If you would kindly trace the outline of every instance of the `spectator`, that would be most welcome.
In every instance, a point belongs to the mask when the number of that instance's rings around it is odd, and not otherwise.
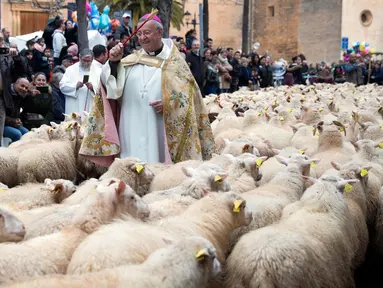
[[[227,47],[227,57],[229,61],[233,58],[233,51],[234,49],[229,47],[228,49]]]
[[[61,63],[59,58],[60,54],[61,51],[63,47],[67,46],[65,36],[64,37],[65,24],[63,20],[60,21],[60,26],[54,31],[53,36],[53,49],[54,53],[53,54],[54,60],[54,64],[56,65],[60,65]]]
[[[92,50],[93,52],[95,62],[94,60],[94,64],[101,68],[106,62],[108,58],[108,55],[106,47],[102,45],[95,45]]]
[[[206,42],[206,48],[208,48],[212,50],[213,48],[213,39],[212,38],[208,38]]]
[[[25,48],[21,51],[20,51],[19,55],[25,57],[25,55],[26,51],[30,50],[33,51],[34,49],[34,45],[36,42],[37,38],[36,37],[32,39],[31,39],[26,42],[26,46],[28,47]]]
[[[364,66],[364,63],[359,62],[358,64],[357,62],[357,58],[353,55],[350,59],[349,63],[345,64],[344,66],[346,82],[354,83],[356,85],[363,85],[364,80],[363,77],[362,67]]]
[[[217,94],[217,92],[219,85],[219,62],[217,58],[217,52],[212,50],[210,56],[206,56],[206,59],[204,63],[205,71],[206,71],[205,92],[206,95],[213,94]]]
[[[115,35],[115,39],[121,39],[121,33],[123,33],[123,31],[128,38],[133,32],[132,31],[132,29],[129,24],[130,24],[131,16],[129,13],[124,13],[122,17],[122,23],[117,27]],[[131,48],[129,49],[133,49],[136,47],[133,39],[131,39],[128,46]]]
[[[59,124],[62,120],[63,122],[65,118],[64,114],[65,112],[65,96],[61,91],[59,85],[60,82],[64,74],[60,72],[58,72],[53,74],[51,84],[52,91],[52,95],[53,113],[54,117],[53,121]]]
[[[262,88],[273,86],[273,79],[272,68],[270,65],[271,60],[270,56],[264,56],[260,58],[260,64],[258,68],[258,73],[260,77],[261,81],[260,86]]]
[[[232,93],[238,90],[239,79],[241,72],[242,65],[241,65],[239,61],[241,57],[241,55],[240,51],[236,51],[233,56],[233,58],[229,61],[232,67],[233,67],[232,71],[230,71],[230,74],[232,79],[230,85],[230,92]]]
[[[252,84],[251,78],[252,74],[252,70],[249,66],[248,63],[249,63],[247,58],[246,57],[242,57],[241,60],[241,71],[240,73],[238,87],[251,86]]]
[[[16,49],[10,48],[9,54],[1,55],[0,53],[0,137],[4,132],[4,126],[6,118],[6,115],[14,111],[14,106],[12,94],[12,82],[16,81],[19,76],[17,75],[25,75],[26,73],[25,66],[22,59],[18,54]],[[0,47],[4,47],[4,40],[0,35]],[[9,122],[6,123],[10,124]],[[1,146],[1,140],[0,143]]]
[[[6,114],[4,131],[3,133],[4,137],[10,138],[14,142],[19,141],[21,137],[29,131],[23,125],[20,114],[20,110],[22,106],[23,99],[27,96],[29,87],[29,81],[25,78],[18,78],[15,83],[10,85],[10,98],[12,106],[10,109],[8,109]]]
[[[251,56],[251,62],[249,63],[249,67],[252,69],[256,68],[257,70],[259,67],[259,55],[255,53],[254,52]]]
[[[124,52],[123,57],[125,57],[131,54],[131,49],[130,45],[125,45],[124,48]],[[127,33],[123,32],[121,32],[120,37],[120,42],[122,42],[122,43],[129,37]]]
[[[67,46],[69,46],[74,43],[77,44],[78,30],[78,26],[76,25],[75,27],[73,24],[70,20],[66,20],[68,21],[65,21],[65,33],[64,33],[66,40]]]
[[[43,38],[41,38],[37,40],[37,41],[34,45],[33,55],[34,61],[34,71],[37,72],[41,72],[45,73],[46,77],[49,78],[50,69],[49,68],[49,57],[46,56],[46,51],[50,51],[49,49],[45,49],[45,42]]]
[[[37,128],[44,124],[48,125],[53,119],[52,95],[52,91],[50,87],[47,83],[47,78],[43,72],[38,72],[33,76],[33,81],[29,87],[29,92],[27,96],[23,100],[23,110],[21,114],[21,118],[28,129]]]
[[[49,20],[48,23],[47,27],[46,27],[42,36],[44,39],[45,40],[46,48],[53,50],[53,34],[56,29],[60,27],[64,20],[63,16],[59,15],[57,15],[53,20]]]
[[[25,61],[26,71],[26,75],[29,81],[33,80],[32,79],[32,75],[34,74],[34,70],[33,65],[34,67],[33,51],[29,50],[27,50],[25,54]]]
[[[4,44],[6,47],[10,47],[10,42],[9,40],[10,36],[10,32],[8,28],[3,28],[1,31],[3,35],[4,40]]]
[[[198,40],[194,40],[192,44],[192,49],[190,53],[186,56],[186,62],[187,62],[194,77],[202,93],[203,90],[204,76],[204,69],[203,60],[200,54],[200,43]]]
[[[232,71],[233,67],[230,64],[227,57],[227,51],[224,49],[222,49],[219,54],[217,59],[218,59],[220,65],[218,65],[219,71],[220,73],[219,80],[220,78],[219,93],[228,93],[229,89],[230,89],[231,77],[229,72]]]
[[[197,33],[195,29],[192,29],[188,31],[185,36],[186,42],[186,48],[187,50],[191,50],[192,48],[192,44],[194,40],[199,40],[196,38],[197,34]]]

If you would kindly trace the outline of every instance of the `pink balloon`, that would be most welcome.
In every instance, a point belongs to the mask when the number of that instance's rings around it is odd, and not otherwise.
[[[86,6],[86,10],[87,14],[90,13],[91,13],[91,7],[89,3],[87,1]]]

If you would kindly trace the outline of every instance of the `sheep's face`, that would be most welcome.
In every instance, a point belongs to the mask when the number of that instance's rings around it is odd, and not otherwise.
[[[312,159],[306,155],[298,154],[292,154],[289,158],[285,158],[285,157],[278,155],[274,157],[281,163],[287,166],[298,166],[299,170],[302,174],[304,176],[309,176],[310,174],[310,167],[314,164],[312,163],[316,164],[320,162],[320,160],[318,159]]]
[[[43,189],[47,189],[53,193],[54,197],[55,203],[60,203],[71,195],[76,191],[76,186],[71,181],[62,179],[54,180],[46,179],[44,185]]]
[[[369,166],[362,166],[356,163],[352,162],[350,162],[344,165],[340,165],[339,163],[335,162],[332,161],[331,164],[334,169],[339,171],[339,175],[344,179],[348,180],[352,179],[356,179],[360,182],[353,185],[362,185],[362,188],[366,187],[368,180],[368,174],[369,170],[373,167]]]
[[[22,222],[16,217],[11,213],[2,209],[0,209],[0,243],[3,242],[18,242],[22,241],[26,232],[25,228]]]
[[[124,202],[123,207],[124,211],[121,211],[124,213],[128,213],[134,217],[140,219],[144,220],[148,218],[150,214],[150,211],[148,206],[133,190],[130,186],[126,185],[126,188],[124,192],[120,197],[120,201]]]
[[[260,168],[263,163],[267,158],[267,156],[260,157],[256,157],[255,155],[247,153],[246,153],[244,154],[243,154],[238,157],[237,158],[241,167],[242,168],[253,177],[255,181],[260,181],[262,178],[262,173]]]
[[[130,170],[134,173],[136,181],[136,183],[135,187],[132,187],[137,193],[138,194],[142,196],[146,194],[148,190],[148,187],[151,183],[155,175],[150,169],[146,167],[146,163],[140,162],[135,163],[130,165]]]

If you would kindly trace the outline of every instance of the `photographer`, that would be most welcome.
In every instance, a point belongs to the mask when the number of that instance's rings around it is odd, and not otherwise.
[[[0,52],[0,136],[3,136],[4,132],[4,126],[5,122],[6,114],[14,110],[14,106],[11,89],[12,83],[16,81],[20,76],[26,76],[25,66],[22,58],[18,54],[17,50],[13,48],[9,48],[7,49],[1,49]],[[4,39],[0,33],[0,48],[5,48],[4,43]],[[0,143],[1,146],[1,140]]]

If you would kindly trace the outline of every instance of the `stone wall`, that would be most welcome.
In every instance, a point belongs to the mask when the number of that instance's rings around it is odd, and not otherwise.
[[[298,33],[299,52],[303,52],[309,62],[319,62],[323,60],[329,62],[338,61],[340,56],[341,42],[342,0],[301,0],[299,15],[299,35]]]
[[[253,30],[252,36],[253,42],[258,42],[262,45],[259,52],[262,54],[266,50],[272,54],[273,60],[282,57],[288,60],[299,52],[298,41],[299,19],[299,13],[298,13],[300,4],[299,0],[253,0]]]

